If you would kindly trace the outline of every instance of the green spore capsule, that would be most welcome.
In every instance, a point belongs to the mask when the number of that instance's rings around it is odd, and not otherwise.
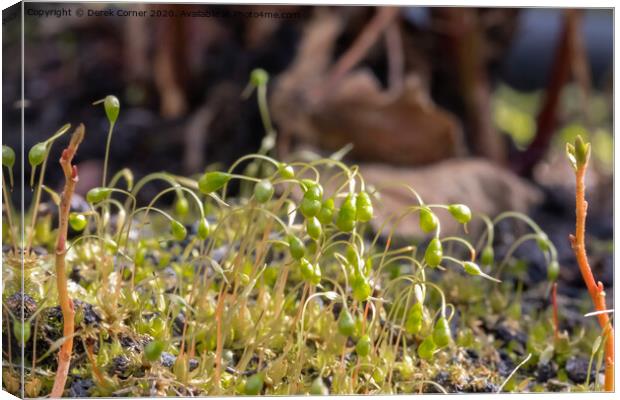
[[[299,261],[299,265],[300,271],[302,276],[305,281],[311,282],[316,279],[315,278],[315,269],[313,265],[306,259],[302,257]]]
[[[342,204],[338,212],[336,220],[336,225],[341,231],[345,232],[349,232],[353,230],[355,226],[356,218],[356,209],[354,199],[352,195],[348,195],[344,202]]]
[[[4,145],[2,147],[2,165],[8,168],[13,168],[15,161],[16,156],[14,151],[11,147]]]
[[[179,196],[181,197],[178,197],[175,203],[175,211],[178,216],[182,217],[187,215],[189,211],[189,203],[187,199],[183,196]]]
[[[272,183],[266,179],[260,180],[262,181],[257,182],[254,188],[254,195],[257,202],[263,204],[269,201],[273,197],[274,191],[274,187]]]
[[[364,192],[360,192],[356,198],[356,220],[362,222],[367,222],[371,220],[373,216],[374,211],[373,209],[372,202],[368,193]]]
[[[311,217],[306,219],[306,231],[311,238],[315,240],[319,239],[322,233],[322,227],[320,221],[315,217]]]
[[[143,266],[146,259],[147,251],[147,249],[141,245],[140,245],[137,250],[134,258],[134,262],[136,266]]]
[[[112,95],[107,95],[104,100],[104,109],[108,120],[110,124],[114,124],[118,117],[120,110],[120,102],[117,97]]]
[[[474,276],[481,275],[482,272],[477,264],[474,263],[469,261],[465,261],[467,262],[463,262],[463,265],[465,272],[469,274]]]
[[[260,374],[254,374],[248,378],[245,384],[244,389],[244,393],[247,395],[259,395],[263,389],[264,383],[264,377]]]
[[[29,163],[33,167],[40,165],[44,160],[46,155],[47,149],[47,145],[45,142],[41,142],[34,145],[30,150],[28,155]]]
[[[252,70],[250,76],[250,81],[252,85],[257,86],[266,85],[269,79],[269,75],[264,69],[260,68],[255,68],[257,69]]]
[[[482,272],[482,271],[479,266],[475,263],[470,261],[466,261],[462,263],[464,269],[467,274],[474,276],[479,276],[485,279],[487,279],[496,282],[501,282],[501,281],[486,274]]]
[[[165,346],[163,342],[158,340],[155,340],[150,342],[145,346],[144,351],[144,355],[146,359],[150,362],[154,362],[160,359],[160,357],[163,351]]]
[[[355,321],[349,312],[346,308],[341,311],[338,322],[338,332],[342,335],[346,337],[353,335],[355,328]]]
[[[363,357],[367,356],[370,352],[371,351],[372,343],[370,337],[366,334],[365,333],[358,341],[355,347],[356,351],[356,352],[359,356]]]
[[[423,308],[422,304],[418,302],[413,305],[410,310],[407,316],[405,323],[405,329],[407,333],[414,335],[418,334],[421,331],[423,322]]]
[[[552,281],[558,280],[557,279],[559,275],[560,266],[558,262],[556,260],[552,260],[547,267],[547,276],[548,280],[554,282]]]
[[[355,273],[355,274],[351,282],[352,294],[354,299],[358,301],[365,301],[372,293],[372,288],[370,284],[366,278],[360,273]]]
[[[470,208],[468,206],[461,204],[453,204],[448,206],[448,209],[454,219],[460,223],[465,224],[470,221],[472,216]]]
[[[118,243],[112,239],[110,238],[106,238],[104,242],[104,245],[107,250],[112,253],[116,253],[118,249]]]
[[[204,240],[209,236],[210,232],[210,228],[208,220],[205,218],[201,218],[199,222],[197,231],[197,235],[199,239]]]
[[[294,179],[295,177],[295,171],[293,167],[285,163],[279,163],[278,166],[278,172],[280,176],[284,179]]]
[[[24,324],[20,321],[16,320],[13,325],[13,332],[17,340],[22,346],[30,340],[31,334],[31,327],[29,321],[24,321]],[[22,335],[23,332],[23,337]]]
[[[544,252],[549,251],[550,247],[550,242],[546,234],[542,233],[541,233],[537,235],[536,240],[537,245],[542,252]]]
[[[209,194],[215,191],[220,189],[229,182],[232,177],[230,174],[223,172],[215,171],[205,173],[200,179],[198,183],[200,191],[205,194]]]
[[[311,281],[314,285],[318,285],[320,283],[322,275],[321,269],[319,264],[318,263],[314,263],[316,264],[313,264],[313,275]]]
[[[435,214],[429,209],[429,208],[425,207],[420,210],[419,219],[419,225],[423,232],[428,233],[433,232],[437,228],[438,224],[438,220]]]
[[[350,264],[356,269],[354,270],[359,270],[359,259],[355,245],[351,244],[348,244],[345,251],[345,257],[349,263]]]
[[[86,198],[89,203],[94,204],[98,203],[108,198],[112,190],[108,188],[97,187],[92,189],[87,192]]]
[[[297,237],[293,235],[289,235],[288,238],[289,250],[291,255],[293,259],[300,260],[304,256],[306,252],[306,248],[303,242]]]
[[[485,266],[489,266],[493,265],[494,261],[494,251],[492,247],[490,246],[486,246],[483,250],[481,254],[480,260],[481,264]]]
[[[441,348],[446,346],[450,343],[451,339],[451,334],[449,324],[445,317],[441,316],[437,321],[434,327],[433,332],[433,340],[438,347]]]
[[[330,224],[333,220],[334,210],[335,207],[334,200],[331,198],[322,203],[321,209],[317,217],[322,224],[326,225]]]
[[[174,239],[178,241],[180,241],[184,240],[187,235],[187,230],[183,224],[175,220],[171,220],[171,233]]]
[[[320,211],[322,205],[320,201],[307,194],[310,192],[306,192],[306,193],[302,199],[302,202],[300,206],[300,210],[303,216],[307,218],[313,217],[317,215]]]
[[[321,377],[316,377],[318,378],[314,379],[311,385],[309,392],[312,395],[329,395],[329,390],[328,388]]]
[[[427,264],[432,267],[437,267],[441,262],[443,255],[442,244],[438,238],[433,238],[429,243],[425,252],[424,259]]]
[[[428,361],[432,359],[435,351],[437,347],[433,339],[432,335],[428,335],[420,344],[417,350],[418,355],[420,358]]]
[[[72,229],[77,232],[83,231],[87,224],[87,219],[83,214],[79,213],[71,212],[69,216],[69,223]]]

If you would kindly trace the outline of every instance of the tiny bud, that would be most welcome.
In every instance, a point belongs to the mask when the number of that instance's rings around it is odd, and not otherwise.
[[[590,144],[584,142],[580,135],[578,135],[575,140],[574,149],[574,154],[576,162],[578,167],[585,165],[588,161],[590,153]]]

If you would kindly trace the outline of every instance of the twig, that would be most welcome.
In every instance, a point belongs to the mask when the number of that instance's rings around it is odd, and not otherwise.
[[[500,135],[496,131],[491,116],[491,85],[487,71],[487,48],[488,44],[481,26],[478,21],[479,17],[479,12],[473,9],[457,8],[443,8],[438,11],[450,25],[447,43],[452,54],[459,80],[461,93],[466,112],[468,129],[470,133],[472,146],[476,154],[489,158],[494,161],[501,164],[506,162],[506,149]]]
[[[60,162],[65,178],[65,186],[62,193],[59,211],[59,224],[56,248],[56,268],[58,296],[63,318],[63,336],[67,338],[59,351],[57,371],[50,397],[62,397],[69,370],[72,351],[74,331],[74,307],[67,288],[67,278],[65,260],[68,223],[71,201],[78,178],[78,171],[76,166],[71,164],[74,156],[84,136],[84,125],[80,124],[75,131],[67,148],[63,151]]]
[[[614,391],[614,330],[606,311],[605,294],[602,282],[596,283],[587,256],[585,245],[585,226],[588,203],[585,199],[585,176],[590,154],[590,146],[582,141],[581,137],[577,137],[574,147],[568,145],[568,152],[575,169],[576,183],[576,228],[575,235],[570,235],[570,241],[574,252],[583,278],[593,302],[596,311],[601,311],[597,316],[600,326],[603,331],[602,336],[606,338],[605,351],[605,391]]]
[[[393,20],[398,14],[400,8],[394,7],[381,7],[356,39],[352,46],[343,54],[331,69],[324,83],[316,94],[317,99],[321,97],[326,93],[349,71],[363,58],[372,46],[376,43],[380,36],[391,24]]]
[[[557,117],[562,89],[569,79],[570,75],[572,54],[574,50],[574,39],[578,34],[580,27],[580,15],[578,10],[568,10],[564,17],[564,25],[555,54],[549,81],[545,93],[543,103],[536,120],[537,128],[534,139],[525,151],[521,154],[514,169],[520,174],[527,176],[531,174],[534,167],[545,155],[550,144],[557,122]]]
[[[393,93],[400,93],[403,88],[404,64],[403,48],[402,39],[399,26],[395,23],[393,23],[386,29],[385,40],[388,62],[388,78],[389,90]]]

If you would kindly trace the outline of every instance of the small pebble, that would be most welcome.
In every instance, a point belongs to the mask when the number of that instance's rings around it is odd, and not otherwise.
[[[71,384],[69,391],[69,397],[90,397],[90,390],[94,385],[93,379],[74,379]]]
[[[537,382],[541,383],[546,382],[552,378],[556,377],[558,369],[557,365],[553,362],[549,362],[544,364],[539,364],[536,371],[536,378]]]
[[[585,358],[581,357],[572,357],[567,360],[565,369],[569,378],[574,382],[578,384],[584,383],[586,381],[589,361]],[[595,376],[594,365],[590,374],[590,380],[593,381]]]

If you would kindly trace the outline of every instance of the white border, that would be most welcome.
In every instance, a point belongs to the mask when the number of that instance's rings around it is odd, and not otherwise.
[[[514,2],[499,0],[494,1],[484,0],[472,1],[462,0],[442,1],[424,0],[420,2],[396,0],[380,1],[348,1],[344,0],[334,1],[318,0],[282,1],[278,0],[264,1],[249,0],[243,1],[234,0],[224,1],[197,1],[151,0],[147,3],[186,3],[209,4],[295,4],[318,5],[389,5],[412,6],[441,6],[494,7],[543,7],[566,8],[614,8],[614,101],[613,124],[614,128],[620,112],[615,101],[618,97],[618,87],[615,82],[618,69],[618,32],[615,28],[615,2],[607,0],[590,0],[586,2],[577,0],[547,1],[524,0],[520,2]],[[516,399],[534,399],[540,397],[547,399],[607,399],[615,397],[615,393],[550,393],[546,394],[536,393],[502,394],[500,396]],[[618,141],[614,139],[614,267],[619,265],[620,256],[616,248],[615,233],[620,221],[620,217],[616,211],[616,188],[618,187],[619,179],[616,173],[616,156],[620,147]],[[467,398],[494,399],[498,394],[464,394],[459,396],[463,396]],[[348,399],[368,398],[370,396],[362,396],[350,395],[348,396],[333,396],[329,398]],[[385,400],[409,395],[403,395],[395,396],[377,395],[369,398]],[[3,10],[17,2],[9,0],[0,0],[0,4]],[[108,3],[145,3],[138,1],[90,1],[91,4],[97,2]],[[4,391],[0,391],[0,399],[14,399],[17,398]],[[615,373],[617,386],[620,382],[620,365],[616,365]],[[88,1],[66,0],[63,3],[90,3]],[[614,304],[618,304],[618,290],[614,290]],[[425,398],[430,398],[435,395],[416,395]],[[617,288],[616,281],[616,275],[614,272],[614,288]],[[616,325],[616,343],[618,343],[618,329]],[[0,103],[2,99],[1,80],[0,82]],[[45,1],[31,0],[25,2],[47,2]],[[0,51],[0,65],[2,65],[2,55]],[[618,350],[616,350],[616,360],[618,360]],[[208,399],[216,399],[219,397],[208,397]],[[277,398],[289,398],[287,395]],[[3,36],[0,31],[0,42]],[[0,384],[2,379],[0,373]]]

